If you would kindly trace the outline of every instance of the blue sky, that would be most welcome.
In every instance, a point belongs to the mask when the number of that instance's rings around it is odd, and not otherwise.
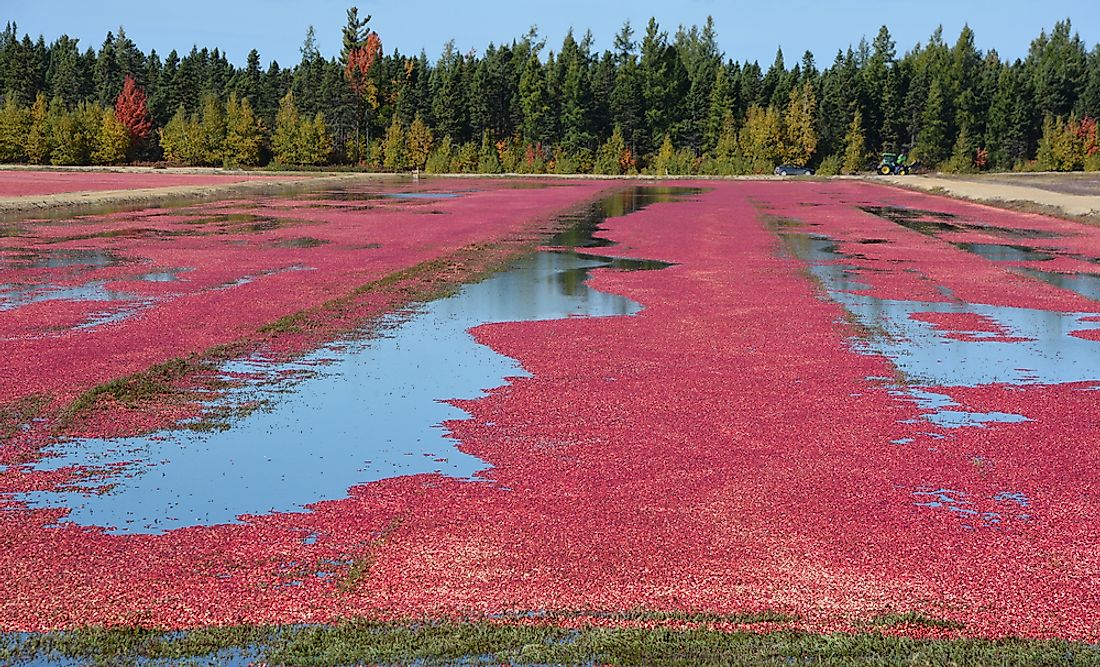
[[[557,46],[570,26],[582,33],[591,27],[599,48],[606,48],[624,20],[629,18],[640,32],[651,15],[672,33],[678,24],[701,24],[709,14],[715,16],[721,48],[736,60],[760,60],[764,67],[772,61],[777,46],[783,46],[789,65],[809,47],[821,65],[830,63],[836,51],[865,36],[872,39],[881,24],[888,24],[902,53],[942,23],[948,41],[952,42],[965,22],[975,29],[980,49],[996,48],[1003,57],[1023,57],[1031,38],[1067,16],[1090,46],[1100,40],[1100,3],[1095,0],[752,0],[633,0],[627,1],[557,0],[553,2],[489,0],[358,0],[360,11],[375,16],[371,24],[381,34],[386,51],[419,52],[423,47],[433,58],[447,39],[453,38],[462,52],[494,42],[509,42],[535,24],[551,46]],[[274,58],[284,65],[296,63],[307,25],[315,25],[321,52],[328,57],[338,51],[345,10],[355,0],[168,0],[2,0],[0,21],[17,20],[21,32],[42,33],[50,40],[65,32],[80,39],[81,47],[100,44],[106,32],[124,24],[127,33],[144,50],[155,48],[164,55],[170,50],[188,51],[192,45],[220,47],[239,65],[251,47],[258,48],[265,63]]]

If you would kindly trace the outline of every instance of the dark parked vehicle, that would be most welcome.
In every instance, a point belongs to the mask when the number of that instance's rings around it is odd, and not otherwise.
[[[813,170],[806,167],[791,165],[780,165],[775,168],[774,172],[776,175],[787,176],[792,176],[813,175]]]

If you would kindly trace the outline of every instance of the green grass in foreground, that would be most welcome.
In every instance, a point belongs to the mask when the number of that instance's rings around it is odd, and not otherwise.
[[[574,630],[548,626],[513,626],[486,622],[399,624],[352,621],[330,626],[254,627],[211,628],[172,634],[136,629],[95,629],[39,635],[0,635],[0,663],[17,665],[23,660],[53,656],[79,660],[94,665],[124,665],[151,660],[166,664],[219,664],[226,651],[241,648],[272,665],[308,665],[327,666],[369,664],[478,665],[743,665],[960,665],[991,666],[1100,665],[1100,646],[1061,641],[989,640],[918,640],[871,633],[818,635],[789,631],[761,634],[720,632],[708,629],[611,629],[590,627]]]

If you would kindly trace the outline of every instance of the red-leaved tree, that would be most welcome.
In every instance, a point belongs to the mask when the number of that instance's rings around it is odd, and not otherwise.
[[[152,125],[148,114],[146,94],[136,83],[132,76],[127,75],[122,89],[115,103],[115,115],[129,131],[132,143],[150,136]]]
[[[361,99],[370,98],[373,92],[370,85],[369,73],[374,64],[381,55],[382,46],[381,41],[377,33],[372,31],[368,36],[364,45],[351,49],[348,53],[345,69],[345,76],[353,92]]]

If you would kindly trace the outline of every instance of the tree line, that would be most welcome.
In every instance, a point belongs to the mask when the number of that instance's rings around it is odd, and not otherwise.
[[[719,47],[714,21],[669,33],[652,18],[639,35],[627,22],[607,50],[596,51],[592,35],[567,34],[559,48],[550,50],[534,30],[510,43],[463,54],[448,42],[438,59],[383,52],[381,39],[354,7],[348,11],[341,53],[325,58],[317,47],[313,27],[308,28],[298,63],[286,68],[273,61],[264,67],[255,48],[240,68],[218,49],[143,53],[120,28],[97,48],[81,49],[77,39],[33,40],[9,22],[0,37],[0,161],[69,164],[167,161],[180,164],[245,166],[350,164],[375,169],[445,172],[733,174],[770,172],[777,163],[810,165],[825,173],[862,171],[882,151],[904,151],[928,166],[950,171],[1029,169],[1057,170],[1100,169],[1096,118],[1100,116],[1100,45],[1089,49],[1066,19],[1032,40],[1026,57],[1008,62],[994,50],[980,51],[968,26],[949,44],[939,30],[901,55],[885,25],[874,39],[840,51],[822,70],[809,50],[789,66],[781,49],[769,67],[728,58]]]

